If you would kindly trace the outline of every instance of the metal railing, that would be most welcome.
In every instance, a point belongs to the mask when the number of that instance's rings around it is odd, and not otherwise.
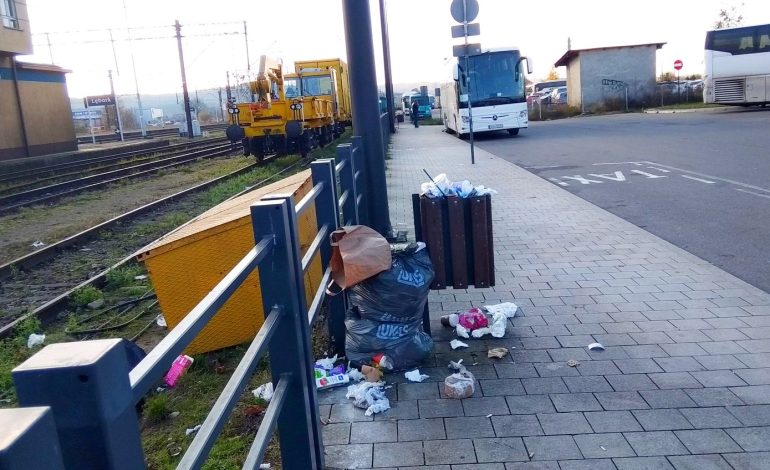
[[[276,427],[280,438],[283,468],[317,469],[325,466],[313,367],[310,330],[323,306],[330,274],[331,247],[328,241],[329,234],[341,225],[367,223],[363,193],[363,138],[354,136],[352,144],[338,145],[336,159],[324,159],[311,163],[313,188],[295,204],[290,194],[268,196],[250,206],[255,246],[137,366],[130,370],[120,338],[48,345],[12,372],[20,406],[25,408],[0,410],[0,443],[7,443],[0,451],[0,468],[21,468],[136,469],[145,467],[136,406],[160,380],[172,364],[255,269],[259,270],[264,322],[178,464],[180,469],[198,469],[203,465],[265,352],[271,352],[269,357],[274,393],[242,468],[258,469]],[[304,254],[300,251],[298,217],[314,206],[318,233]],[[345,295],[328,297],[329,328],[337,335],[346,310]],[[310,304],[306,300],[304,275],[318,256],[323,275]]]

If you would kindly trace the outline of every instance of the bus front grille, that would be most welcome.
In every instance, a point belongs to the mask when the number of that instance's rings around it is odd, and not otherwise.
[[[745,102],[745,81],[744,77],[739,79],[728,79],[716,80],[714,81],[715,91],[715,103],[724,102],[728,103],[741,102]]]

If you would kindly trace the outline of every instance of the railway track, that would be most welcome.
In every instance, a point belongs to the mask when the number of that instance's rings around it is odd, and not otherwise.
[[[70,196],[81,192],[99,188],[125,179],[148,175],[163,170],[194,162],[203,158],[211,158],[227,154],[236,149],[230,142],[192,151],[186,151],[148,162],[135,164],[129,166],[75,179],[15,193],[0,196],[0,214],[8,213],[28,206],[45,203],[49,203],[66,196]]]
[[[4,172],[0,177],[0,185],[6,186],[0,192],[12,192],[14,183],[34,179],[36,183],[52,177],[63,176],[59,172],[71,172],[75,170],[86,171],[125,160],[161,154],[184,149],[198,148],[216,143],[224,143],[229,141],[225,138],[215,138],[188,142],[184,143],[146,149],[133,150],[102,156],[82,159],[50,165],[44,165],[29,167],[20,170]]]
[[[202,150],[215,147],[223,144],[227,141],[218,139],[214,142],[208,142],[204,144],[199,144],[194,146],[182,147],[178,149],[164,150],[136,155],[132,157],[112,158],[91,164],[90,167],[83,164],[79,164],[61,168],[59,173],[5,187],[0,190],[0,198],[8,194],[19,193],[37,188],[46,183],[53,184],[69,178],[75,180],[81,178],[97,171],[101,171],[116,170],[131,167],[141,163],[147,163],[157,161],[172,153],[191,149]]]
[[[131,230],[130,221],[157,211],[189,196],[251,170],[259,164],[254,163],[227,174],[202,183],[127,212],[39,250],[21,257],[0,267],[0,278],[3,282],[5,303],[24,303],[22,310],[27,312],[19,315],[0,317],[0,339],[7,337],[15,327],[28,318],[34,316],[47,323],[57,318],[58,314],[65,310],[73,293],[87,286],[102,287],[109,272],[130,263],[141,249],[155,239],[143,240],[129,255],[107,266],[103,261],[110,249],[108,241],[98,240],[99,234],[111,229]],[[300,160],[249,187],[231,197],[237,196],[264,184],[301,165],[304,161]],[[90,261],[84,263],[77,269],[66,268],[68,263],[59,257],[87,252]],[[74,247],[81,247],[90,242],[89,247],[74,251]],[[56,279],[56,283],[51,284],[51,279]],[[28,294],[31,298],[20,298]]]
[[[121,137],[117,134],[95,134],[93,140],[90,135],[86,136],[78,136],[77,139],[78,144],[83,144],[92,143],[95,139],[97,143],[101,143],[119,141]],[[171,128],[151,129],[146,130],[147,137],[179,136],[179,128],[175,127],[169,127]],[[228,124],[223,123],[221,124],[214,124],[201,126],[201,131],[211,131],[224,130]],[[124,132],[124,140],[134,140],[143,138],[141,131]]]

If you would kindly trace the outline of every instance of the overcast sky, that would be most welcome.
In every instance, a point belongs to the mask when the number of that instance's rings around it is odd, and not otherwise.
[[[27,0],[36,55],[22,59],[57,64],[74,71],[67,77],[71,97],[108,92],[107,69],[116,69],[116,90],[118,94],[135,93],[130,49],[132,49],[141,94],[181,91],[181,82],[173,22],[177,18],[182,26],[189,89],[224,86],[227,72],[243,72],[247,67],[242,21],[247,20],[249,55],[254,70],[262,53],[282,58],[290,67],[294,60],[346,56],[341,4],[340,0],[285,0],[281,2],[251,0],[127,0],[125,11],[122,0]],[[573,49],[653,42],[667,42],[658,53],[658,72],[672,70],[674,59],[684,60],[683,74],[702,73],[704,34],[711,28],[721,8],[737,5],[746,25],[770,23],[770,0],[745,0],[742,7],[739,2],[719,0],[679,1],[649,0],[642,2],[583,0],[555,0],[544,3],[507,0],[479,0],[481,35],[476,40],[484,47],[516,46],[534,62],[534,79],[545,77],[554,62],[566,51],[569,36]],[[387,0],[394,83],[443,82],[453,42],[449,27],[454,24],[449,12],[450,0]],[[382,79],[378,2],[371,0],[379,83]],[[126,26],[132,26],[133,47],[129,48]]]

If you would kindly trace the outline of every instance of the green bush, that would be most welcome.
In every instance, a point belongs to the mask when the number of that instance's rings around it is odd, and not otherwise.
[[[167,395],[163,393],[151,396],[147,399],[144,410],[145,416],[148,422],[155,423],[165,420],[170,415],[169,399]]]
[[[103,298],[102,292],[98,289],[94,287],[89,285],[81,288],[74,292],[71,299],[76,306],[83,307],[92,302],[99,299]]]

